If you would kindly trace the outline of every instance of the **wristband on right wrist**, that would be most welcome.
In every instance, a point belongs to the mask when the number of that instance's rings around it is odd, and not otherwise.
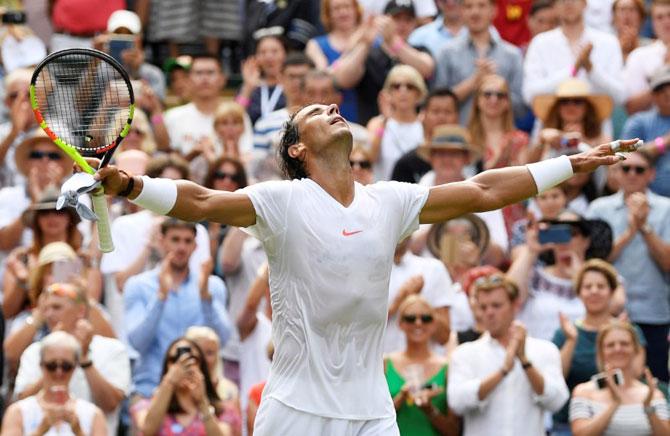
[[[539,194],[561,183],[574,175],[572,165],[568,156],[562,155],[560,157],[549,159],[534,163],[528,164],[526,166],[534,180]]]
[[[174,180],[162,178],[151,178],[147,176],[142,176],[143,185],[141,191],[137,197],[130,201],[137,205],[161,215],[166,215],[175,205],[177,197],[177,185]]]

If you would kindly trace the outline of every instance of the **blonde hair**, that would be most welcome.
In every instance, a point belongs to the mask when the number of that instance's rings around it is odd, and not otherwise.
[[[600,328],[596,340],[596,359],[598,367],[601,371],[604,367],[603,348],[604,340],[609,333],[616,330],[626,331],[631,337],[636,355],[640,351],[641,345],[637,332],[631,323],[617,320],[613,320],[606,324]]]
[[[408,307],[416,303],[421,304],[425,306],[429,309],[430,313],[434,312],[433,306],[423,297],[417,294],[411,294],[404,299],[398,308],[398,315],[401,316]]]
[[[389,72],[384,83],[383,90],[389,91],[392,83],[399,77],[405,77],[416,87],[420,95],[419,101],[423,101],[428,93],[425,81],[417,69],[409,65],[401,64],[393,67]]]
[[[209,340],[214,341],[217,345],[217,349],[221,348],[220,338],[212,328],[204,326],[191,326],[186,331],[184,337],[185,338],[197,343],[198,340]],[[212,372],[216,375],[219,380],[224,378],[223,368],[221,359],[217,358],[215,367]]]
[[[79,341],[72,335],[64,331],[54,331],[43,338],[40,342],[40,360],[43,362],[45,351],[50,348],[56,348],[61,347],[70,349],[73,353],[75,357],[75,362],[79,362],[82,351]]]
[[[244,120],[245,110],[241,105],[233,101],[225,101],[218,106],[215,112],[214,117],[214,125],[221,121],[222,118],[228,117],[232,117],[239,121],[242,124],[244,124]]]
[[[485,152],[487,145],[485,141],[486,134],[482,123],[481,114],[481,109],[479,108],[478,99],[485,84],[495,81],[500,82],[504,91],[507,92],[508,108],[503,117],[503,127],[506,132],[510,132],[515,129],[512,109],[511,104],[511,95],[508,83],[504,77],[495,74],[491,74],[483,77],[476,91],[468,123],[468,129],[470,136],[472,146],[476,151],[479,156],[483,156]]]

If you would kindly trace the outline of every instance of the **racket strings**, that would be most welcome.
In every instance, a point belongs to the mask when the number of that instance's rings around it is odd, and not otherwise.
[[[45,122],[55,135],[81,152],[90,155],[104,150],[114,143],[126,125],[130,114],[131,97],[128,85],[119,71],[111,65],[94,56],[78,53],[71,53],[60,57],[47,64],[39,74],[35,83],[35,92],[38,108]]]

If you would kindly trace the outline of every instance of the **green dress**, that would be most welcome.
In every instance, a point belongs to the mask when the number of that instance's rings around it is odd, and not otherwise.
[[[396,411],[397,417],[397,422],[401,435],[414,436],[437,436],[439,434],[431,424],[427,416],[420,408],[413,404],[411,405],[404,403],[399,410]],[[443,393],[435,396],[431,401],[433,405],[443,414],[447,415],[446,377],[447,365],[445,365],[432,377],[426,383],[433,383],[444,389]],[[390,390],[391,396],[394,397],[398,394],[405,383],[405,379],[401,375],[394,367],[390,359],[387,360],[386,375],[387,382]]]

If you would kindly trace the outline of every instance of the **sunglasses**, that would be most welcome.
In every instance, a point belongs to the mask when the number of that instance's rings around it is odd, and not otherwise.
[[[409,83],[391,83],[390,85],[390,89],[394,90],[398,90],[403,87],[409,90],[416,91],[418,91],[418,87],[416,85]]]
[[[434,319],[433,315],[429,314],[423,314],[419,315],[413,314],[402,315],[402,321],[411,324],[415,323],[419,318],[423,324],[427,324],[432,323]]]
[[[29,153],[28,157],[32,160],[40,160],[46,158],[53,161],[58,161],[62,159],[62,155],[60,153],[56,152],[46,152],[34,150]]]
[[[571,105],[580,105],[584,104],[587,100],[580,98],[563,98],[565,99],[560,99],[559,102],[560,104]]]
[[[214,180],[215,179],[222,180],[229,179],[234,182],[238,182],[239,180],[239,175],[235,173],[229,173],[222,171],[216,171],[213,175]]]
[[[48,372],[53,373],[60,369],[62,372],[67,373],[71,372],[75,367],[74,362],[64,361],[59,362],[57,361],[52,361],[48,362],[43,362],[42,365]]]
[[[356,161],[354,160],[349,160],[350,164],[352,168],[356,167],[357,166],[362,169],[367,169],[365,170],[371,169],[372,165],[371,161],[365,160]]]
[[[621,168],[625,174],[627,174],[634,170],[635,174],[640,175],[644,174],[647,170],[648,168],[643,166],[629,165],[622,165]]]
[[[480,93],[483,97],[488,99],[494,97],[494,96],[498,99],[503,100],[501,99],[505,99],[508,97],[508,93],[503,91],[484,91]]]
[[[68,298],[74,301],[80,301],[81,299],[75,287],[69,284],[65,283],[55,283],[48,286],[45,292],[50,295],[56,295],[56,296]]]

